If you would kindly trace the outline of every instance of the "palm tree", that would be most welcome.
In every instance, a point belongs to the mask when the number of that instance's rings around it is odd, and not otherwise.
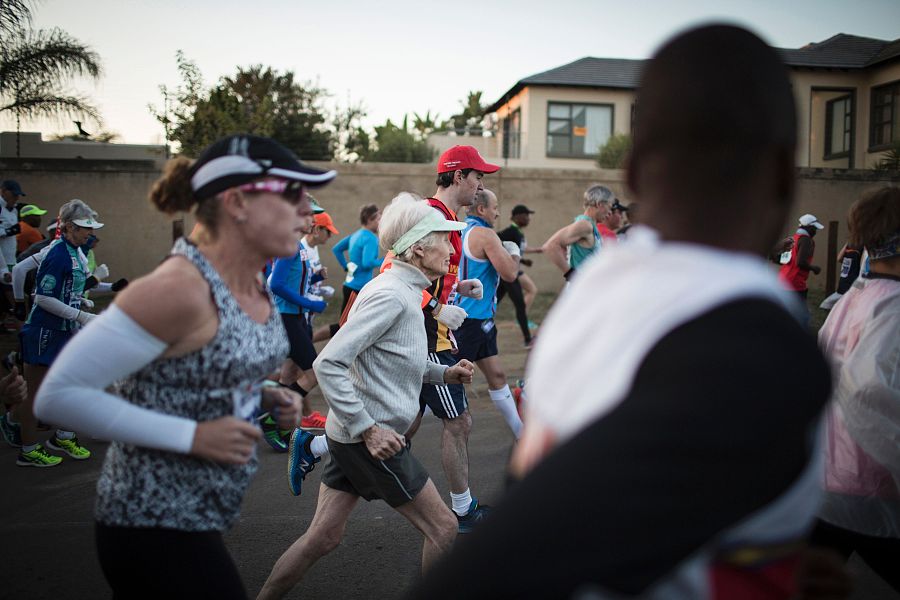
[[[67,93],[63,88],[64,83],[74,78],[87,76],[95,80],[101,75],[100,57],[88,47],[58,28],[36,31],[29,29],[31,14],[28,0],[0,0],[0,86],[0,115],[11,114],[16,118],[17,133],[21,127],[21,121],[45,117],[58,117],[63,115],[87,117],[100,124],[99,112],[85,97]]]

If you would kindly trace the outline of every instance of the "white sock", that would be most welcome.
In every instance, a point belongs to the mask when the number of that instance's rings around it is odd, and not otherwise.
[[[321,457],[329,452],[326,436],[324,435],[318,435],[313,438],[310,444],[310,449],[313,455],[317,457]]]
[[[470,489],[468,487],[463,493],[457,494],[450,492],[452,506],[452,510],[459,516],[464,516],[468,513],[472,500]]]
[[[74,432],[57,429],[56,433],[56,438],[61,440],[65,440],[72,439],[76,436]]]
[[[26,454],[30,452],[35,450],[41,444],[37,443],[36,444],[26,445],[23,444],[21,448],[21,453]]]
[[[495,390],[489,390],[490,398],[501,413],[517,440],[520,436],[523,425],[516,408],[515,402],[508,384],[502,388]]]

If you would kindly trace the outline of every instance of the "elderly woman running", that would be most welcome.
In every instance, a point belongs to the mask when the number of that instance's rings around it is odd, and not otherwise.
[[[14,413],[21,425],[21,449],[17,458],[17,466],[56,467],[63,459],[48,452],[38,441],[38,425],[33,408],[36,391],[59,354],[81,326],[95,316],[82,310],[82,298],[89,273],[88,261],[83,250],[94,231],[104,226],[96,220],[96,213],[83,201],[74,199],[61,207],[59,218],[62,236],[49,246],[37,272],[34,306],[20,334],[22,344],[25,380],[28,388],[27,400],[19,405]],[[84,460],[91,456],[91,452],[81,444],[73,431],[58,429],[46,445],[53,450],[66,453],[73,459]]]
[[[252,423],[259,406],[280,415],[281,428],[293,428],[298,417],[299,396],[281,387],[266,385],[265,377],[279,366],[288,351],[287,337],[270,295],[257,278],[267,258],[295,253],[297,234],[313,214],[303,187],[328,183],[336,174],[303,165],[289,151],[271,139],[241,135],[224,138],[206,149],[195,164],[183,158],[171,162],[151,192],[151,201],[164,213],[193,210],[206,235],[196,244],[178,239],[169,258],[150,274],[132,283],[58,358],[35,402],[38,415],[112,441],[97,487],[96,536],[100,564],[116,598],[247,598],[239,575],[221,535],[237,520],[244,493],[257,466],[255,447],[261,431]],[[117,395],[104,391],[115,381]]]
[[[346,323],[315,361],[314,367],[330,410],[326,426],[331,459],[323,473],[315,516],[309,529],[277,561],[258,598],[280,598],[289,591],[316,561],[339,545],[348,518],[359,498],[385,500],[424,534],[423,569],[427,568],[454,541],[458,522],[441,499],[426,470],[411,454],[403,436],[418,413],[421,383],[466,383],[472,380],[473,365],[464,359],[451,368],[427,361],[427,345],[421,307],[422,292],[432,281],[448,273],[452,250],[447,232],[461,230],[466,225],[447,219],[410,194],[402,193],[386,208],[380,224],[380,246],[395,253],[393,267],[365,285],[352,307]]]

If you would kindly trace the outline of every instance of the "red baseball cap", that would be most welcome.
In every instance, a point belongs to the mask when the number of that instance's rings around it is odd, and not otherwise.
[[[331,233],[336,235],[340,233],[335,226],[332,219],[327,212],[322,212],[314,215],[314,222],[316,226],[324,227],[330,231]]]
[[[470,146],[456,145],[447,150],[440,156],[437,166],[437,172],[442,173],[466,169],[472,169],[486,173],[493,173],[499,170],[499,166],[485,162],[481,155],[474,147]]]

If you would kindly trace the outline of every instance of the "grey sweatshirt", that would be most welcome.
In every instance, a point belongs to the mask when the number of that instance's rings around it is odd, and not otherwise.
[[[347,321],[319,355],[313,365],[319,385],[330,408],[326,426],[327,437],[342,443],[361,442],[363,432],[374,424],[404,435],[419,411],[419,396],[422,382],[441,384],[447,367],[427,361],[428,350],[421,303],[423,290],[432,283],[416,268],[395,259],[391,267],[363,287],[350,311]]]

